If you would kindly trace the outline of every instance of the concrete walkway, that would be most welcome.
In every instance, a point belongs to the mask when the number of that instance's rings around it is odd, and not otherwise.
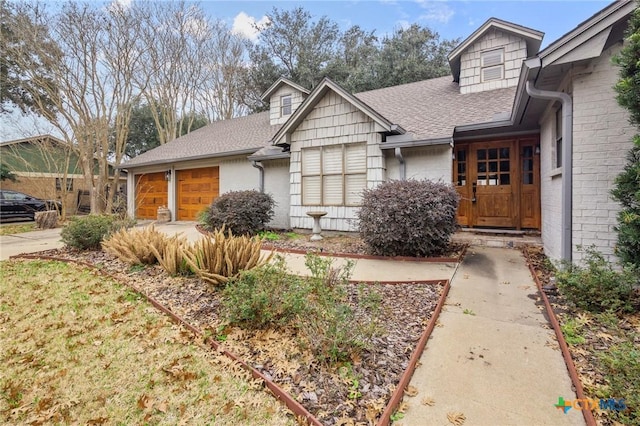
[[[542,313],[534,303],[536,288],[520,251],[500,248],[471,247],[452,281],[446,304],[421,359],[421,364],[415,372],[410,385],[419,390],[415,397],[405,397],[409,407],[400,423],[404,426],[449,425],[447,413],[462,413],[466,418],[465,425],[584,425],[582,414],[579,410],[571,410],[566,414],[554,407],[560,395],[566,400],[576,399],[567,370],[553,333]],[[434,401],[432,406],[421,403],[425,397]]]

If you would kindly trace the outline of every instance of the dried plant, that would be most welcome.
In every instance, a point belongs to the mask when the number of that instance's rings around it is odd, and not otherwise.
[[[183,255],[184,248],[189,245],[185,236],[175,235],[171,237],[165,237],[161,244],[155,245],[150,245],[149,248],[151,250],[158,262],[166,272],[172,275],[183,275],[189,273],[190,269]]]
[[[215,285],[220,285],[226,283],[230,277],[235,277],[241,270],[249,270],[255,267],[263,265],[271,259],[271,254],[265,258],[261,256],[261,241],[260,237],[234,236],[229,231],[226,235],[223,227],[222,229],[209,233],[192,245],[184,246],[182,251],[184,259],[194,272],[204,280]]]
[[[167,244],[168,237],[163,233],[157,230],[153,225],[143,228],[121,229],[112,234],[109,238],[102,243],[103,250],[117,257],[121,260],[130,264],[156,264],[157,258],[151,247],[155,247],[157,252],[162,252],[162,248]]]

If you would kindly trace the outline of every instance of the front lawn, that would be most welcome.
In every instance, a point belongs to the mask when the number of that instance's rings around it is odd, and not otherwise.
[[[147,424],[268,425],[296,424],[290,413],[243,370],[226,358],[207,349],[183,328],[177,326],[138,295],[120,284],[81,268],[58,262],[32,261],[7,261],[0,264],[0,424]]]

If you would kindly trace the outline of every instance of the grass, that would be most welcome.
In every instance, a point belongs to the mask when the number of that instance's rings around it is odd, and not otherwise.
[[[31,261],[10,261],[0,263],[0,420],[3,424],[52,423],[79,424],[204,424],[208,425],[245,424],[296,424],[288,412],[239,366],[226,358],[204,348],[184,329],[172,323],[138,295],[112,281],[75,266],[57,262]]]
[[[586,340],[585,337],[580,334],[582,330],[582,326],[575,318],[569,319],[560,326],[566,341],[568,345],[579,345],[585,343]]]
[[[33,231],[37,229],[35,222],[34,223],[24,224],[11,224],[0,226],[0,235],[7,235],[23,233]]]

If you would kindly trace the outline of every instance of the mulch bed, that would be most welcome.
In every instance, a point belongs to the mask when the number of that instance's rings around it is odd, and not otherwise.
[[[640,313],[631,314],[619,317],[617,327],[608,327],[604,324],[598,323],[592,315],[579,311],[568,302],[557,289],[544,290],[555,315],[561,325],[572,319],[586,323],[579,334],[586,339],[584,343],[568,346],[570,354],[585,392],[586,397],[597,399],[599,391],[607,386],[606,374],[601,365],[599,355],[607,353],[612,346],[628,339],[629,335],[636,334],[634,344],[640,347]],[[549,266],[548,261],[541,247],[525,247],[525,251],[543,287],[550,285],[554,272]],[[596,410],[592,413],[599,425],[613,426],[621,424],[611,418],[611,412],[604,410]],[[542,298],[538,296],[537,305],[543,306]]]
[[[197,328],[219,338],[224,349],[234,353],[276,383],[326,425],[362,423],[373,424],[383,411],[408,364],[410,357],[434,310],[443,289],[442,285],[408,283],[404,284],[376,284],[375,288],[382,296],[381,306],[382,332],[372,343],[371,348],[349,362],[341,365],[329,366],[317,361],[310,353],[300,349],[294,333],[286,330],[282,331],[269,330],[253,333],[233,327],[222,329],[219,314],[221,304],[220,293],[199,279],[191,277],[171,277],[158,266],[152,266],[141,269],[132,267],[108,254],[100,251],[81,252],[67,249],[55,249],[38,254],[90,263],[114,276],[124,284],[131,284],[159,302]],[[357,288],[354,284],[349,297],[356,298]],[[357,381],[354,393],[354,377]]]

